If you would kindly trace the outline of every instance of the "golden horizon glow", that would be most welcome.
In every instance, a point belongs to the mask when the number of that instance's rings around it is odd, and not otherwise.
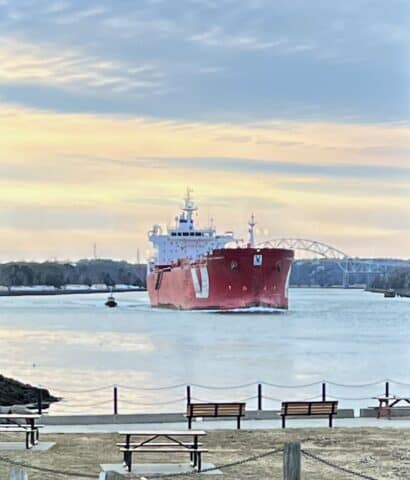
[[[352,123],[271,121],[255,123],[210,123],[167,121],[132,116],[58,113],[0,104],[0,212],[3,249],[0,260],[16,258],[75,258],[86,256],[95,240],[107,256],[134,259],[138,247],[144,252],[148,247],[146,233],[153,223],[170,223],[178,210],[180,200],[187,185],[193,186],[201,212],[200,219],[206,224],[209,210],[220,230],[233,229],[241,236],[246,233],[246,220],[252,211],[256,214],[261,231],[269,231],[265,238],[295,236],[325,241],[353,255],[410,257],[410,235],[408,174],[410,145],[408,125],[402,124],[358,124]],[[383,175],[395,175],[390,183]],[[394,243],[400,235],[400,250]]]

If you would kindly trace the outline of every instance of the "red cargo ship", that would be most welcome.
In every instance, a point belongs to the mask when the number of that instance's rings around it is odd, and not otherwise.
[[[273,248],[257,248],[254,244],[254,217],[249,223],[249,242],[245,247],[241,247],[231,231],[219,236],[213,227],[202,229],[195,229],[193,215],[196,209],[188,189],[182,214],[176,217],[176,225],[163,234],[160,226],[155,224],[148,237],[157,249],[157,257],[151,264],[147,279],[147,285],[151,306],[179,309],[203,309],[230,310],[254,307],[265,307],[283,309],[288,309],[288,285],[292,260],[294,255],[292,250]],[[233,248],[226,246],[232,244]]]

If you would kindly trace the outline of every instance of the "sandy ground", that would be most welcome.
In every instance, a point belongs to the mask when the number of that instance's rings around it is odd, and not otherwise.
[[[301,441],[302,447],[332,462],[378,479],[410,479],[410,429],[376,428],[299,429],[293,428],[284,431],[272,430],[222,430],[209,432],[204,441],[204,446],[210,450],[204,457],[204,461],[220,465],[258,454],[274,448],[282,448],[285,442],[297,440]],[[40,439],[46,442],[56,442],[55,446],[47,452],[23,451],[0,451],[0,456],[38,466],[95,474],[97,480],[101,463],[121,463],[120,453],[115,444],[121,440],[117,434],[43,434]],[[201,478],[250,479],[282,479],[282,452],[256,461],[225,469],[223,476],[212,477],[208,475]],[[342,479],[357,478],[330,468],[310,459],[304,459],[302,466],[302,478],[306,480]],[[163,453],[159,456],[145,455],[137,460],[149,463],[162,462],[186,462],[188,456]],[[27,470],[29,474],[29,480],[76,478]],[[0,479],[6,479],[9,467],[0,461]],[[1,434],[0,441],[17,441],[17,436]],[[194,474],[179,478],[195,478]],[[23,440],[19,434],[19,440]]]

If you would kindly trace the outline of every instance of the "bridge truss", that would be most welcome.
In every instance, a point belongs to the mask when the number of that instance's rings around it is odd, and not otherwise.
[[[383,259],[362,259],[352,257],[342,251],[322,242],[308,239],[298,238],[278,238],[263,242],[256,245],[260,248],[266,247],[277,248],[285,248],[289,249],[309,252],[317,256],[316,258],[322,258],[334,260],[343,273],[344,285],[348,285],[350,275],[360,274],[375,275],[384,275],[390,270],[409,263],[407,261]]]

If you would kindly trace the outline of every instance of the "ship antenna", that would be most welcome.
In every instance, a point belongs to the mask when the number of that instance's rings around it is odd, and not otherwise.
[[[191,194],[194,191],[188,187],[187,190],[186,195],[184,199],[184,206],[183,211],[186,212],[188,221],[192,220],[192,217],[193,213],[197,211],[197,208],[194,203]]]
[[[248,233],[249,231],[249,235],[248,248],[253,248],[255,247],[254,228],[256,224],[254,214],[252,213],[250,221],[248,222],[249,228]]]

